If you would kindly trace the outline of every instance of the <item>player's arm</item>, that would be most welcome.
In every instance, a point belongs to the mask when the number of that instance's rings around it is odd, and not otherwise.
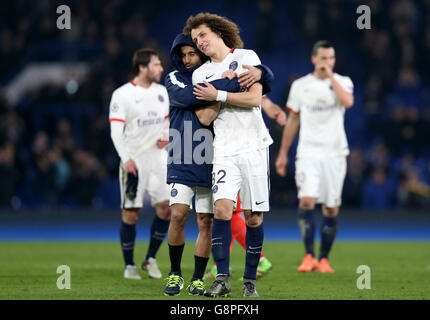
[[[133,159],[131,159],[127,152],[123,133],[125,124],[123,120],[115,119],[110,119],[111,135],[112,140],[115,148],[124,165],[125,169],[127,173],[131,173],[137,176],[138,169],[136,164]]]
[[[288,162],[288,157],[287,157],[289,149],[297,134],[300,124],[300,113],[290,112],[288,116],[287,122],[283,130],[282,139],[280,149],[275,164],[277,173],[281,176],[286,176],[286,166]]]
[[[263,85],[262,94],[266,94],[271,91],[271,85],[274,80],[274,75],[271,69],[267,66],[262,64],[254,66],[244,64],[243,67],[249,70],[248,71],[241,73],[238,77],[239,82],[240,86],[248,88],[252,86],[255,82],[259,82]]]
[[[205,87],[203,87],[198,84],[194,85],[194,90],[193,92],[197,99],[205,101],[212,101],[214,100],[228,103],[237,106],[248,108],[256,107],[260,106],[262,93],[262,85],[259,83],[255,83],[250,87],[248,91],[244,92],[229,92],[218,90],[212,85],[204,80]]]
[[[279,125],[283,126],[287,123],[287,118],[285,112],[276,104],[272,102],[270,98],[266,97],[263,97],[261,104],[262,110],[266,113],[269,118],[276,120],[276,121]]]
[[[221,102],[212,102],[204,107],[196,109],[196,111],[195,112],[201,124],[205,126],[209,126],[216,118],[217,117],[220,110],[221,104]]]
[[[345,90],[341,85],[335,78],[333,73],[331,73],[330,78],[332,84],[333,90],[335,93],[341,105],[343,106],[347,109],[352,107],[354,103],[354,97],[352,93]]]
[[[208,102],[204,100],[200,100],[196,98],[193,93],[193,86],[184,79],[177,73],[171,73],[166,77],[165,81],[165,85],[168,91],[171,105],[180,108],[198,107],[202,107],[208,105]],[[237,79],[220,79],[210,82],[214,87],[219,90],[230,91],[236,92],[240,90],[240,87]],[[198,84],[204,87],[206,86],[203,83]]]

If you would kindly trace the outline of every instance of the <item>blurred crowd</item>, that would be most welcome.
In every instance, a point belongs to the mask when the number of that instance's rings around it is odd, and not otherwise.
[[[119,206],[119,186],[117,180],[119,159],[111,142],[108,118],[108,106],[113,89],[130,80],[131,55],[136,48],[152,47],[161,52],[164,65],[168,66],[168,48],[161,47],[158,38],[166,35],[148,33],[148,27],[160,13],[179,5],[174,1],[127,2],[122,0],[64,1],[60,4],[70,4],[74,18],[71,32],[62,32],[56,28],[56,1],[39,1],[32,4],[35,10],[27,10],[27,1],[2,2],[0,9],[0,206],[16,208],[44,208],[50,206],[66,206],[70,207],[93,206],[102,208]],[[404,0],[386,1],[378,0],[368,1],[372,14],[372,29],[360,32],[355,29],[356,9],[358,2],[308,0],[286,4],[285,13],[292,23],[283,25],[281,21],[276,21],[276,11],[282,5],[275,0],[258,0],[255,6],[248,6],[246,10],[256,10],[255,31],[258,50],[270,53],[279,50],[273,28],[288,28],[297,33],[307,54],[312,43],[320,39],[330,39],[339,50],[337,72],[350,75],[348,67],[353,60],[358,70],[353,77],[358,110],[351,114],[348,123],[359,123],[362,128],[361,135],[351,138],[351,154],[348,159],[348,169],[344,190],[343,205],[371,210],[390,210],[396,208],[430,209],[430,72],[430,0],[412,1]],[[2,88],[23,66],[32,61],[69,61],[84,60],[89,63],[89,73],[74,93],[63,86],[47,85],[29,92],[13,105],[8,102]],[[296,206],[297,200],[293,173],[291,169],[287,178],[272,177],[272,201],[274,205]],[[282,106],[285,101],[271,97]]]

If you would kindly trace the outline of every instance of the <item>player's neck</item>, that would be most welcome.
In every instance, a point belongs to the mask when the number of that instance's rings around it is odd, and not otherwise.
[[[215,56],[211,56],[211,61],[217,63],[222,62],[229,53],[230,53],[231,49],[229,48],[225,45],[224,45],[213,55]]]
[[[315,70],[312,74],[317,78],[321,80],[324,80],[329,78],[329,76],[328,76],[324,73],[316,71]]]
[[[152,82],[152,81],[147,80],[145,77],[137,76],[133,79],[133,82],[138,86],[144,87],[145,88],[149,88],[151,86]]]

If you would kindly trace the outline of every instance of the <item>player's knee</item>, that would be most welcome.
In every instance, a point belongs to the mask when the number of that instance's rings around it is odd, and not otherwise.
[[[156,213],[159,218],[163,220],[169,220],[171,216],[171,211],[168,200],[164,202],[158,203],[156,206]]]
[[[325,217],[332,218],[336,217],[338,215],[339,209],[338,207],[329,208],[325,206],[322,207],[323,214]]]
[[[122,221],[127,224],[134,225],[137,223],[138,217],[138,209],[123,209],[122,212]]]
[[[299,204],[299,208],[305,210],[313,210],[315,207],[315,202],[314,198],[306,197],[302,198],[301,197]]]
[[[183,228],[185,225],[186,220],[187,216],[187,212],[186,212],[182,210],[178,210],[172,209],[171,214],[171,221],[170,223],[172,227],[177,228]]]
[[[228,201],[218,200],[215,204],[215,215],[214,213],[215,218],[225,220],[230,220],[232,216],[233,208],[233,201],[227,200]]]
[[[211,233],[212,228],[213,216],[212,214],[199,214],[198,217],[198,224],[199,230],[200,232]]]
[[[263,213],[259,212],[257,212],[245,211],[244,213],[246,225],[252,228],[258,227],[263,221]]]

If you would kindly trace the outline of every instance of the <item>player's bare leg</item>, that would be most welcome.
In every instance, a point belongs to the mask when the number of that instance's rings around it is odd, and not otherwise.
[[[302,197],[299,201],[299,206],[298,221],[299,227],[305,247],[306,253],[301,264],[297,270],[300,272],[310,272],[318,267],[318,260],[314,256],[314,239],[315,231],[314,212],[316,199],[312,197]]]
[[[183,288],[184,282],[181,271],[181,262],[185,241],[185,233],[184,228],[190,207],[185,204],[173,204],[171,207],[171,219],[168,234],[169,255],[171,264],[171,270],[169,274],[168,280],[164,290],[164,294],[172,296],[181,294],[179,293]]]
[[[189,294],[194,295],[203,295],[205,290],[203,282],[204,271],[205,271],[209,258],[211,250],[212,222],[213,224],[213,214],[205,213],[198,213],[197,216],[197,220],[199,232],[196,242],[194,253],[194,260],[195,264],[193,278],[192,276],[190,287],[189,285],[188,290]]]
[[[231,291],[231,286],[229,280],[230,276],[229,272],[230,254],[230,244],[232,236],[231,227],[231,219],[233,212],[234,201],[227,199],[220,199],[215,202],[215,210],[212,231],[212,252],[214,260],[217,265],[217,276],[210,289],[205,291],[205,295],[213,297],[224,296],[228,296]]]
[[[134,262],[134,249],[136,234],[136,225],[138,217],[139,208],[123,208],[121,221],[120,236],[121,246],[125,263],[124,278],[131,279],[140,280],[141,278],[138,272]]]
[[[319,265],[316,271],[324,273],[329,273],[334,272],[330,265],[328,261],[328,255],[331,249],[332,245],[334,241],[337,230],[337,216],[339,212],[339,207],[330,208],[325,205],[322,205],[323,218],[323,222],[321,228],[321,239],[320,260]]]
[[[150,277],[158,279],[162,277],[161,273],[156,262],[156,255],[163,241],[168,230],[171,212],[169,205],[169,201],[163,201],[153,205],[156,211],[156,215],[151,225],[150,234],[150,240],[147,254],[144,261],[142,263],[142,269],[148,272]]]

